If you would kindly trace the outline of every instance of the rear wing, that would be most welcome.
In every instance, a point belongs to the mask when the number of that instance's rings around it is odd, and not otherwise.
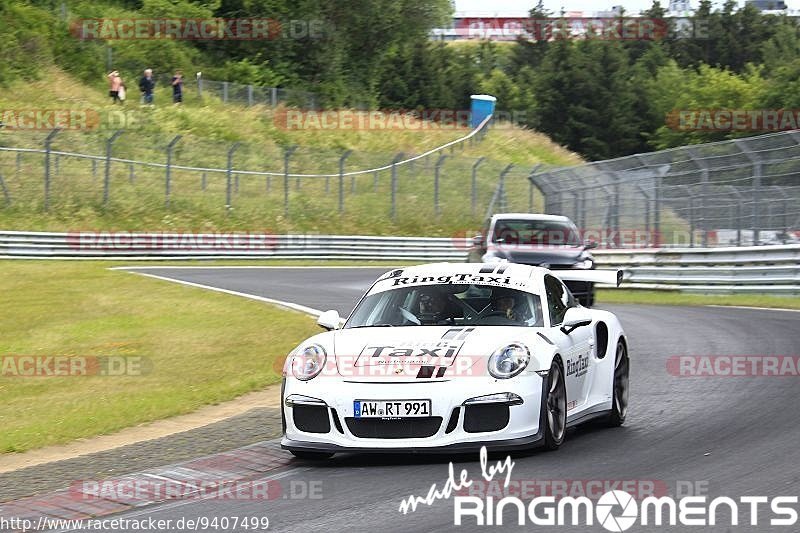
[[[623,278],[623,270],[586,270],[572,269],[570,270],[550,270],[551,273],[563,281],[579,281],[596,283],[619,286]]]

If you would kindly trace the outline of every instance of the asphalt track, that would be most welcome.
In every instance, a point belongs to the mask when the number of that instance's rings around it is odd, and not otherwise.
[[[666,359],[673,355],[724,355],[737,354],[800,355],[800,313],[716,307],[678,307],[647,305],[603,305],[620,317],[629,338],[631,358],[631,407],[625,427],[614,429],[591,426],[574,429],[558,452],[535,452],[514,456],[513,480],[652,480],[674,493],[680,481],[706,487],[709,496],[798,496],[800,489],[800,379],[796,377],[676,377],[667,372]],[[295,487],[301,497],[305,483],[321,483],[322,498],[283,498],[266,502],[240,501],[187,501],[142,509],[122,517],[178,518],[268,516],[271,530],[304,532],[315,531],[381,532],[453,530],[453,501],[441,500],[406,515],[397,512],[402,499],[410,495],[425,496],[433,482],[441,486],[447,478],[449,457],[342,455],[320,464],[296,460],[293,467],[278,475],[286,488]],[[331,308],[347,315],[364,289],[385,269],[310,268],[149,268],[142,272],[301,304],[323,310]],[[721,525],[714,527],[660,527],[635,525],[628,531],[797,531],[799,526],[769,528],[765,520],[773,515],[763,508],[759,526],[749,526],[749,512],[740,510],[740,525],[732,528],[725,512],[720,514]],[[607,531],[595,522],[591,527],[502,526],[503,531]],[[465,467],[473,480],[480,480],[481,472],[476,456],[455,458],[456,473]],[[475,531],[474,525],[457,529]]]

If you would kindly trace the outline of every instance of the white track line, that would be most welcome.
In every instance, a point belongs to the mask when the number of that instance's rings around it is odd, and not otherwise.
[[[704,307],[723,308],[745,309],[750,310],[774,311],[795,312],[800,312],[800,309],[773,308],[768,308],[748,306],[739,306],[717,305],[709,304]]]
[[[264,302],[304,313],[317,318],[323,311],[294,303],[255,295],[202,284],[177,279],[173,278],[129,270],[127,271],[138,275],[176,283],[188,286],[210,290]]]
[[[200,266],[189,266],[167,265],[160,266],[156,265],[150,266],[143,266],[132,265],[128,266],[123,266],[109,267],[110,270],[127,270],[134,269],[138,270],[155,269],[384,269],[391,270],[397,268],[407,268],[403,266],[380,265],[368,266],[370,265],[356,266],[343,265],[339,266],[315,266],[311,265],[301,266],[275,266],[253,265],[244,265],[240,266],[230,265],[214,266],[216,265]]]

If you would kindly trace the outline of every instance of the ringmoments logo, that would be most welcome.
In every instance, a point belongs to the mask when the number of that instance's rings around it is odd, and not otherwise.
[[[635,523],[637,516],[636,502],[630,494],[624,491],[615,490],[606,493],[598,500],[596,507],[596,512],[599,523],[606,529],[610,531],[619,532],[627,530]],[[616,517],[613,513],[615,507],[622,507],[622,513]]]
[[[454,501],[454,525],[459,526],[507,525],[562,526],[592,526],[596,522],[606,530],[618,533],[632,529],[635,525],[648,526],[709,526],[722,525],[739,526],[741,518],[749,514],[749,525],[796,526],[798,519],[798,496],[767,497],[763,496],[744,496],[737,499],[725,497],[690,496],[678,499],[671,497],[648,497],[638,501],[628,492],[621,490],[613,490],[605,493],[595,502],[586,497],[566,497],[558,499],[552,496],[537,497],[527,502],[511,496],[496,500],[490,496],[484,499],[468,496],[455,496]]]
[[[638,525],[645,526],[645,531],[653,531],[649,526],[738,526],[743,518],[752,526],[786,527],[788,532],[798,521],[798,496],[742,496],[737,499],[723,496],[712,498],[704,494],[706,482],[695,482],[693,491],[684,492],[687,482],[676,482],[676,496],[664,496],[654,493],[657,486],[653,481],[634,485],[638,498],[626,490],[619,488],[609,489],[594,500],[585,496],[543,494],[523,499],[517,496],[467,495],[475,484],[502,484],[501,494],[512,486],[512,474],[515,464],[508,455],[505,460],[489,465],[486,446],[480,452],[481,478],[473,479],[465,468],[456,474],[452,461],[448,467],[448,477],[442,485],[433,483],[425,496],[410,495],[401,501],[398,511],[404,515],[452,497],[454,526],[530,525],[546,527],[563,526],[592,526],[598,524],[608,531],[619,533],[630,530]],[[576,485],[581,489],[596,485],[600,480],[585,480]]]

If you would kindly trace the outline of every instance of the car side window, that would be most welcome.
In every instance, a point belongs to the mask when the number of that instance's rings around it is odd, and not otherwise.
[[[544,280],[551,325],[555,326],[562,323],[567,310],[571,306],[571,294],[558,279],[551,275],[546,275]]]

